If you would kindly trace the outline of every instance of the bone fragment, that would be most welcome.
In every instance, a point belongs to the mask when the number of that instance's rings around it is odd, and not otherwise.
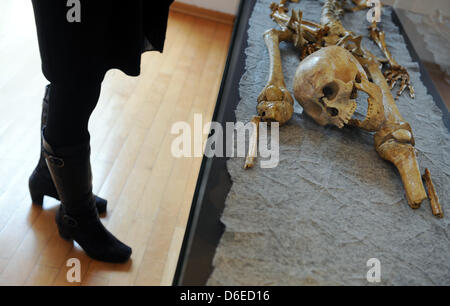
[[[247,157],[245,163],[244,168],[246,169],[253,168],[254,166],[255,160],[257,156],[258,139],[259,135],[259,124],[261,121],[261,117],[257,116],[255,116],[251,121],[253,130],[252,131],[249,142],[249,149]]]
[[[439,218],[443,218],[444,214],[441,207],[438,196],[431,178],[431,174],[429,170],[430,169],[425,169],[425,174],[424,172],[423,178],[426,184],[428,190],[428,194],[430,201],[431,208],[434,216],[438,217]]]

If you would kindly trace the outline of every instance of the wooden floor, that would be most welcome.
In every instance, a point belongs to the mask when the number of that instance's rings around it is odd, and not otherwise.
[[[102,220],[108,229],[133,248],[132,260],[124,265],[106,264],[91,260],[77,246],[63,240],[58,236],[54,219],[57,202],[46,197],[44,209],[32,207],[27,188],[27,180],[37,161],[39,153],[39,133],[40,108],[46,82],[42,75],[30,0],[2,0],[0,4],[0,285],[68,285],[66,261],[70,258],[78,258],[82,265],[82,285],[170,285],[172,280],[184,234],[193,194],[201,162],[200,158],[175,159],[171,153],[171,143],[175,136],[170,134],[172,123],[179,121],[192,122],[195,113],[203,114],[205,122],[211,118],[221,80],[231,34],[231,26],[171,12],[165,54],[147,53],[143,56],[142,75],[137,78],[128,77],[118,71],[110,71],[105,80],[99,104],[93,115],[90,124],[95,192],[109,200],[108,215]]]

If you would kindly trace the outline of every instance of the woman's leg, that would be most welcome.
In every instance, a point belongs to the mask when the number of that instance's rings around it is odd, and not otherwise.
[[[128,260],[131,254],[131,249],[117,239],[104,227],[99,219],[95,198],[92,192],[92,179],[88,125],[89,119],[98,101],[103,76],[101,72],[107,68],[102,58],[108,58],[107,46],[101,44],[103,34],[97,30],[107,28],[108,23],[100,21],[103,4],[109,3],[109,1],[83,1],[83,17],[81,23],[68,23],[66,16],[68,8],[65,1],[41,0],[33,0],[44,74],[51,83],[50,88],[47,122],[42,136],[43,155],[61,204],[55,220],[61,237],[74,240],[94,259],[110,262],[123,262]]]
[[[45,131],[45,137],[47,141],[55,147],[62,147],[78,145],[89,141],[88,123],[89,119],[97,104],[100,95],[102,78],[93,78],[88,80],[82,80],[75,84],[68,82],[53,82],[50,86],[49,106],[47,124]]]
[[[73,239],[83,248],[88,255],[95,259],[108,262],[124,262],[128,260],[131,254],[131,249],[116,238],[104,227],[99,219],[94,196],[92,192],[92,174],[90,160],[90,150],[88,126],[89,119],[97,103],[100,93],[101,79],[84,78],[80,81],[75,83],[69,82],[53,82],[50,88],[51,92],[50,96],[47,126],[44,130],[43,141],[44,153],[47,165],[61,201],[61,205],[56,217],[56,221],[60,235],[66,239]]]
[[[46,88],[46,93],[43,101],[41,121],[41,132],[48,123],[49,104],[51,100],[50,128],[46,128],[46,137],[50,143],[55,144],[56,147],[73,145],[86,142],[89,138],[89,134],[87,128],[89,118],[96,104],[100,93],[101,79],[97,78],[86,82],[80,83],[75,86],[68,82],[60,82],[54,83]],[[39,161],[29,180],[29,189],[33,204],[43,206],[44,195],[60,200],[46,163],[41,142],[41,152]],[[107,201],[95,195],[97,211],[101,214],[105,213],[107,209]]]

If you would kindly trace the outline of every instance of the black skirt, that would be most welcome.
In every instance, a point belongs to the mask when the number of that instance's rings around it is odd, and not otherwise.
[[[140,74],[141,54],[146,51],[163,51],[170,5],[174,0],[125,0],[81,0],[77,1],[55,0],[32,0],[37,28],[39,45],[42,61],[42,67],[45,77],[51,82],[59,80],[71,81],[91,75],[103,75],[110,69],[116,68],[131,76],[136,76]]]

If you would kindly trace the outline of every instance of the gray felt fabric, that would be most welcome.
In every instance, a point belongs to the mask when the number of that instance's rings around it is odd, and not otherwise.
[[[411,100],[406,93],[398,101],[399,110],[413,128],[421,171],[429,167],[445,213],[445,219],[438,219],[432,215],[427,199],[419,210],[412,210],[407,203],[400,177],[392,165],[380,159],[373,147],[373,135],[355,129],[345,128],[321,127],[302,114],[301,107],[296,106],[296,113],[288,124],[280,128],[280,163],[275,169],[262,169],[258,166],[248,171],[243,170],[243,158],[229,159],[228,169],[233,181],[222,218],[226,228],[213,261],[214,270],[209,280],[208,285],[367,285],[366,275],[369,268],[365,265],[371,257],[381,261],[381,285],[450,285],[450,201],[450,136],[442,121],[442,114],[420,80],[417,64],[412,61],[402,37],[392,21],[390,9],[384,9],[382,25],[387,34],[387,44],[399,63],[407,67],[416,90],[417,99]],[[266,83],[269,65],[267,52],[262,37],[264,31],[275,26],[269,17],[269,5],[274,0],[259,0],[250,19],[249,46],[246,51],[246,71],[240,83],[241,100],[236,111],[237,120],[246,122],[255,114],[256,98]],[[293,76],[299,61],[296,50],[283,43],[282,52],[286,80],[291,93]],[[322,1],[302,0],[300,4],[290,4],[290,8],[301,8],[305,18],[319,23]],[[345,16],[344,26],[367,37],[366,11]],[[363,44],[380,56],[382,55],[371,41],[365,40]]]

